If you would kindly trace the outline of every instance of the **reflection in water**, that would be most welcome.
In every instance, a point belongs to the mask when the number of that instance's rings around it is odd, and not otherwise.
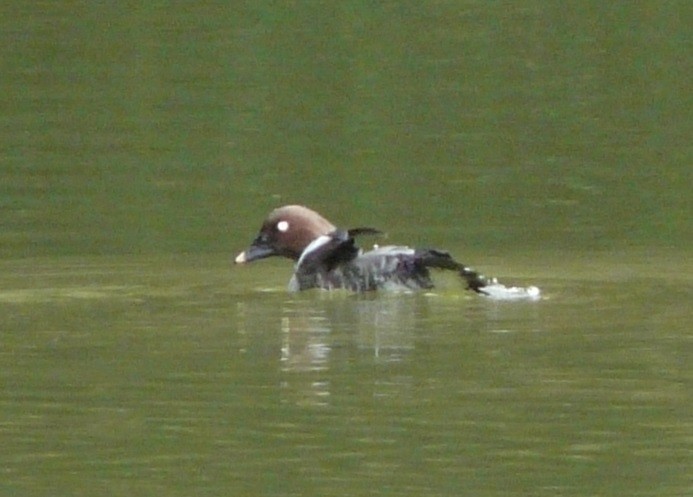
[[[414,347],[414,331],[417,311],[421,309],[412,303],[417,302],[416,298],[399,298],[395,296],[392,298],[363,300],[359,302],[358,317],[358,333],[360,345],[373,351],[374,357],[381,361],[389,362],[402,360]]]
[[[385,365],[402,361],[414,350],[415,325],[425,313],[426,299],[419,296],[404,295],[388,296],[358,296],[337,294],[319,298],[300,296],[282,302],[276,308],[278,312],[267,315],[268,302],[257,302],[256,306],[249,302],[238,303],[239,324],[237,331],[243,338],[243,344],[262,333],[267,337],[267,331],[278,330],[280,337],[273,332],[279,351],[274,347],[281,375],[281,385],[285,395],[284,399],[300,405],[327,406],[332,386],[329,379],[340,373],[333,370],[351,366],[360,358],[371,357],[371,364],[375,369],[380,364]],[[393,379],[382,380],[375,378],[373,389],[391,391]]]
[[[413,349],[415,315],[417,308],[410,299],[394,298],[347,298],[318,302],[312,301],[294,302],[282,308],[281,327],[283,334],[281,359],[284,371],[319,371],[329,368],[329,357],[335,342],[345,341],[353,345],[360,351],[369,351],[378,361],[400,361],[407,352]]]
[[[282,371],[320,371],[326,369],[330,351],[330,347],[325,336],[330,330],[329,323],[324,316],[301,315],[292,317],[284,315],[281,319],[282,342],[281,353]]]
[[[330,330],[329,323],[324,316],[319,314],[303,313],[296,315],[289,309],[283,308],[281,319],[281,353],[280,360],[282,373],[315,373],[327,370],[329,366],[328,361],[331,350],[327,335]],[[283,401],[300,405],[327,406],[330,393],[330,382],[319,376],[308,374],[299,374],[291,375],[283,374],[281,382]]]
[[[496,357],[498,350],[503,350],[503,343],[472,340],[479,332],[500,335],[544,331],[540,302],[501,303],[458,295],[422,294],[372,294],[362,295],[310,292],[296,295],[264,293],[258,298],[238,304],[238,323],[239,345],[244,353],[254,349],[279,375],[283,401],[296,405],[325,406],[345,388],[340,378],[354,374],[358,368],[365,368],[359,388],[370,392],[373,398],[407,400],[412,381],[412,374],[401,374],[413,360],[427,368],[429,347],[417,348],[417,344],[432,343],[445,339],[450,332],[460,338],[460,350],[450,350],[451,355],[469,353],[472,347],[481,347],[480,356]]]

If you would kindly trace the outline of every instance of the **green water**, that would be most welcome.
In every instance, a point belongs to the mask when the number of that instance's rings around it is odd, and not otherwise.
[[[347,2],[161,4],[50,2],[35,4],[16,2],[0,7],[0,322],[0,495],[396,495],[685,496],[693,486],[691,395],[691,128],[689,68],[691,7],[688,2]],[[494,303],[464,291],[456,280],[443,277],[434,293],[361,295],[285,292],[292,264],[278,260],[234,268],[232,258],[250,242],[269,208],[289,202],[306,203],[342,226],[375,226],[388,231],[388,241],[441,247],[504,283],[541,286],[543,301]]]

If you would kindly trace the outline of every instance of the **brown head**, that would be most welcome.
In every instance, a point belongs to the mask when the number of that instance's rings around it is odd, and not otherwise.
[[[312,241],[321,236],[332,232],[337,228],[316,212],[303,206],[295,205],[291,205],[278,208],[272,211],[264,222],[257,236],[248,249],[240,253],[235,259],[235,263],[246,263],[272,256],[281,256],[297,260],[303,251]]]

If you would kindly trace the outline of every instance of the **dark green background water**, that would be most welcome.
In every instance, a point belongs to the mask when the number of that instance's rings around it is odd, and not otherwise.
[[[0,495],[689,495],[692,483],[690,367],[691,303],[691,4],[687,2],[292,2],[102,3],[59,1],[0,6],[0,372],[4,384],[0,401]],[[457,282],[444,279],[432,295],[287,294],[290,262],[269,260],[246,268],[231,267],[232,257],[248,244],[268,210],[284,203],[306,203],[342,226],[372,225],[388,231],[388,241],[438,246],[505,282],[539,285],[546,299],[533,303],[494,303],[465,293]]]

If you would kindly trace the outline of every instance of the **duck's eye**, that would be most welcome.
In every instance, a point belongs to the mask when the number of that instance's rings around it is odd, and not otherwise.
[[[276,228],[281,232],[287,232],[289,228],[289,224],[287,221],[283,220],[277,223]]]

